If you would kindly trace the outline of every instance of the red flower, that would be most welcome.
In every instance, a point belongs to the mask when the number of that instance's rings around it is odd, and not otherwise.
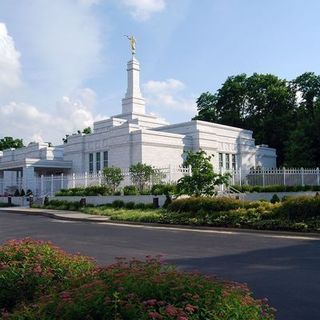
[[[151,319],[163,319],[163,317],[157,312],[149,312],[148,314]]]
[[[167,305],[169,306],[166,306],[165,310],[167,314],[167,315],[172,316],[176,316],[178,314],[178,310],[173,306],[171,305]]]

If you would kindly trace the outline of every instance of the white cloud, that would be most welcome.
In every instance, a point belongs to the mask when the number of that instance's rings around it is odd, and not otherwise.
[[[29,0],[17,3],[17,9],[12,24],[16,24],[16,33],[20,35],[19,40],[19,47],[23,54],[22,59],[24,67],[24,79],[32,90],[43,92],[50,92],[50,98],[55,99],[64,92],[69,92],[75,88],[83,86],[83,83],[101,70],[103,63],[102,48],[103,44],[101,26],[91,7],[97,0],[78,0],[74,1],[66,0],[32,0],[32,6]]]
[[[143,21],[149,19],[152,14],[158,12],[160,12],[164,10],[166,6],[166,0],[122,0],[123,4],[131,9],[131,14],[136,20]]]
[[[19,87],[21,84],[21,78],[20,80],[21,73],[20,54],[15,48],[14,40],[9,35],[5,24],[0,22],[0,94],[6,93],[9,90]]]
[[[101,0],[79,0],[79,3],[82,5],[86,6],[90,6],[98,4],[100,1]]]
[[[49,141],[60,145],[65,134],[70,134],[89,126],[92,126],[93,122],[102,119],[101,115],[94,117],[93,115],[96,97],[95,91],[87,88],[77,90],[68,96],[64,96],[57,104],[53,112],[44,112],[38,107],[24,103],[11,102],[0,107],[0,126],[4,136],[12,136],[24,139],[25,143],[32,141]]]
[[[195,97],[185,92],[186,87],[184,83],[179,80],[173,79],[169,79],[165,81],[158,81],[152,80],[143,85],[144,90],[148,104],[153,108],[155,108],[158,110],[163,110],[163,108],[169,109],[172,111],[183,111],[187,112],[191,114],[195,114],[196,108]],[[156,111],[157,113],[160,111]]]

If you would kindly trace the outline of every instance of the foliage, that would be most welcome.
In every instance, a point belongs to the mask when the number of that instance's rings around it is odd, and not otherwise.
[[[174,194],[175,194],[176,190],[176,185],[174,184],[156,184],[152,186],[151,190],[151,194],[154,195],[166,195],[170,196]]]
[[[238,186],[240,185],[234,185],[233,188],[234,188],[241,192],[248,192],[252,193],[253,192],[292,192],[313,191],[320,191],[320,186],[314,185],[309,185],[301,186],[303,185],[293,186],[273,185],[264,186],[252,185],[244,185]]]
[[[132,181],[139,191],[141,194],[145,188],[145,187],[152,177],[156,172],[154,168],[152,166],[142,163],[138,163],[130,166],[130,169],[129,169],[131,176]]]
[[[16,189],[16,191],[14,193],[14,197],[19,197],[20,195],[20,193],[18,189]]]
[[[192,176],[185,176],[179,179],[176,187],[176,191],[179,196],[184,194],[192,196],[211,195],[215,194],[215,187],[218,185],[227,184],[229,179],[229,174],[225,174],[223,175],[215,173],[211,162],[211,156],[207,156],[206,151],[201,150],[197,152],[188,151],[186,159],[183,163],[183,166],[186,167],[191,166],[192,172]]]
[[[76,131],[78,132],[70,134],[73,136],[76,135],[80,135],[82,132],[82,134],[86,135],[87,134],[91,134],[92,132],[92,131],[91,127],[87,127],[83,129],[81,133],[81,129]],[[68,143],[68,139],[70,135],[68,134],[67,133],[63,139],[62,137],[62,140],[64,144]]]
[[[125,195],[138,195],[139,193],[139,192],[136,186],[125,186],[123,189],[124,196]]]
[[[271,203],[275,203],[280,202],[280,199],[277,194],[274,194],[271,199],[270,201]]]
[[[102,185],[104,186],[89,186],[85,188],[81,187],[66,189],[62,189],[58,192],[56,192],[55,196],[96,196],[100,195],[104,196],[108,195],[112,195],[112,191],[110,187],[108,186]]]
[[[25,196],[25,192],[24,189],[21,189],[20,194],[21,197]]]
[[[12,137],[5,137],[1,139],[0,140],[0,151],[12,148],[16,149],[24,147],[22,139],[15,139]]]
[[[119,185],[123,181],[124,177],[120,168],[114,167],[105,167],[103,170],[103,174],[105,182],[109,187],[110,185],[113,192],[114,193]]]
[[[244,74],[228,77],[220,89],[214,94],[208,92],[201,94],[197,101],[198,114],[194,119],[224,124],[252,130],[257,144],[265,143],[272,147],[277,149],[277,156],[278,166],[284,165],[298,167],[315,167],[319,165],[320,159],[320,151],[318,147],[320,142],[320,76],[312,72],[306,72],[290,82],[270,74],[254,74],[250,76]]]
[[[56,262],[60,260],[60,249],[51,249],[51,255],[58,255],[58,259],[47,259],[47,251],[42,255],[37,253],[44,251],[34,244],[30,249],[36,252],[36,264],[32,264],[24,274],[23,282],[33,284],[35,279],[44,278],[47,286],[43,296],[35,294],[31,302],[24,298],[25,304],[18,305],[15,310],[5,310],[2,314],[3,318],[13,320],[23,320],[40,319],[44,320],[61,319],[117,319],[144,320],[151,319],[176,320],[225,319],[246,320],[274,320],[274,310],[267,305],[265,300],[255,300],[247,286],[233,282],[223,281],[196,273],[188,273],[179,271],[172,266],[162,264],[158,258],[147,257],[145,262],[133,259],[118,258],[116,263],[106,267],[97,268],[89,273],[91,265],[76,257],[69,257],[70,265],[63,263],[57,268]],[[28,261],[29,253],[20,250],[18,260]],[[15,269],[16,254],[14,261],[4,270]],[[18,291],[16,298],[17,302],[26,291]],[[74,266],[78,266],[75,273],[70,272]],[[45,269],[49,263],[50,273]]]
[[[0,310],[5,308],[8,312],[17,305],[23,303],[31,303],[42,296],[50,293],[52,288],[57,288],[62,289],[69,286],[75,277],[83,276],[88,272],[92,270],[94,266],[90,259],[80,256],[75,256],[69,255],[48,242],[37,241],[29,239],[9,241],[0,247]]]
[[[168,207],[168,211],[175,212],[189,212],[196,213],[200,211],[205,212],[211,212],[228,211],[233,209],[237,209],[242,207],[249,202],[246,202],[226,197],[189,197],[191,198],[186,198],[174,200]]]
[[[290,220],[298,222],[302,222],[311,218],[320,218],[320,197],[300,196],[302,197],[298,197],[290,198],[283,202],[281,206],[277,208],[276,212],[279,217]]]

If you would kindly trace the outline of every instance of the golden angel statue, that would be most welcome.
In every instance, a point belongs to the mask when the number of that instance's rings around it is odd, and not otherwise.
[[[128,39],[130,43],[131,48],[131,52],[133,56],[136,52],[136,40],[134,36],[131,36],[125,35]]]

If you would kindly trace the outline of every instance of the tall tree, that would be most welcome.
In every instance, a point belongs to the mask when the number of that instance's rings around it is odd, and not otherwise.
[[[24,147],[22,139],[15,139],[12,137],[5,137],[1,139],[0,140],[0,150],[4,150],[12,148],[14,148],[16,149]]]

